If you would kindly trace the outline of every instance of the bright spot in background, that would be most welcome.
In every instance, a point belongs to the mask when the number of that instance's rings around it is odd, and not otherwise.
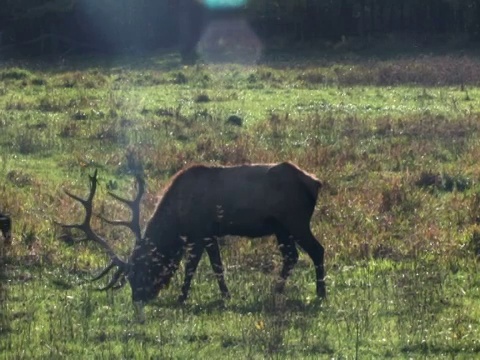
[[[210,22],[201,37],[197,47],[197,50],[202,59],[208,63],[231,62],[246,64],[254,64],[260,59],[263,47],[261,42],[255,33],[244,19],[239,19],[231,18],[229,19],[218,20]]]
[[[246,4],[247,0],[204,0],[204,3],[208,8],[213,9],[229,9],[238,8],[243,6]]]

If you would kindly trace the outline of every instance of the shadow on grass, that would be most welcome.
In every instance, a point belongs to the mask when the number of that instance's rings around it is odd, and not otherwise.
[[[289,299],[284,295],[272,294],[259,299],[253,298],[240,301],[235,299],[227,300],[219,299],[198,303],[188,301],[184,305],[170,299],[158,299],[152,302],[150,306],[162,309],[176,310],[181,309],[195,315],[199,315],[204,314],[208,315],[223,311],[228,311],[240,314],[276,314],[283,311],[293,314],[295,313],[300,314],[317,313],[323,310],[325,304],[325,300],[317,299],[307,303],[299,299]]]

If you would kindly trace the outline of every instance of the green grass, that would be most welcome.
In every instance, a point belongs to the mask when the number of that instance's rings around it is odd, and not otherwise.
[[[480,279],[478,272],[480,240],[480,125],[480,62],[473,56],[431,56],[385,60],[310,58],[268,61],[256,67],[224,64],[183,67],[176,56],[167,55],[134,61],[78,60],[57,66],[27,64],[0,70],[0,211],[10,213],[14,220],[14,246],[2,250],[0,349],[4,358],[315,358],[475,358],[480,352]],[[169,286],[147,309],[147,321],[143,326],[134,322],[129,287],[114,293],[96,292],[87,279],[107,261],[98,248],[89,244],[66,245],[60,242],[54,220],[66,223],[79,222],[83,210],[63,194],[64,187],[79,195],[87,192],[87,174],[99,168],[100,186],[95,209],[109,218],[128,219],[128,212],[106,195],[108,189],[131,196],[135,163],[132,159],[141,159],[149,185],[143,204],[142,222],[146,222],[167,182],[176,171],[194,163],[231,164],[290,160],[319,177],[325,183],[312,222],[312,230],[326,248],[328,298],[322,302],[314,298],[314,269],[304,254],[289,281],[284,296],[271,292],[282,262],[273,240],[227,239],[221,250],[233,299],[223,302],[206,258],[197,270],[190,298],[184,307],[176,303],[183,277],[182,268]],[[125,258],[131,250],[132,235],[94,220],[96,227]],[[242,119],[241,127],[228,123],[230,114]]]
[[[67,276],[60,269],[20,271],[12,277],[6,309],[10,315],[10,323],[2,340],[2,347],[10,354],[27,358],[56,357],[99,357],[114,358],[175,357],[196,358],[205,356],[232,358],[236,356],[255,358],[273,357],[342,358],[372,358],[424,356],[447,357],[458,355],[467,359],[480,352],[478,314],[470,308],[479,301],[478,279],[467,273],[476,271],[475,266],[466,262],[459,264],[456,272],[425,262],[360,261],[356,265],[339,267],[331,270],[329,278],[329,299],[321,304],[313,298],[313,277],[308,265],[302,263],[292,277],[288,290],[284,296],[274,295],[270,291],[273,274],[244,269],[226,276],[233,290],[233,299],[223,304],[205,261],[200,270],[190,299],[185,306],[178,305],[175,301],[181,278],[177,277],[169,290],[162,293],[159,299],[147,308],[148,323],[141,325],[132,322],[131,316],[133,311],[127,291],[114,294],[95,293],[88,285],[72,287],[66,284],[78,282],[76,276]]]

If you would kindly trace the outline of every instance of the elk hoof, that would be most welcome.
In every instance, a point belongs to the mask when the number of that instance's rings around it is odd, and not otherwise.
[[[317,297],[318,297],[322,299],[326,298],[326,288],[324,283],[321,283],[317,289]]]
[[[281,281],[277,283],[274,288],[275,293],[282,294],[284,292],[285,288],[285,282],[283,281]]]
[[[222,293],[222,296],[224,300],[230,300],[231,298],[231,296],[229,292],[226,292]]]
[[[178,296],[177,301],[178,304],[183,305],[185,304],[187,296],[186,298],[186,296],[182,294],[183,295]]]

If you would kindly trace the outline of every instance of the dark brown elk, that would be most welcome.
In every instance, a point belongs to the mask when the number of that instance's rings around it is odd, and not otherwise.
[[[0,229],[4,237],[6,247],[7,245],[8,247],[11,243],[11,218],[8,216],[0,213]]]
[[[310,222],[322,182],[292,164],[287,162],[278,164],[248,165],[227,167],[193,166],[177,173],[165,191],[146,227],[142,237],[139,224],[139,208],[145,186],[142,178],[137,176],[138,191],[135,199],[130,201],[111,194],[132,209],[133,217],[131,222],[105,220],[112,224],[128,226],[135,235],[135,247],[127,262],[117,256],[105,240],[96,234],[91,228],[92,204],[97,184],[97,175],[90,176],[90,194],[86,200],[67,192],[69,196],[81,202],[87,211],[83,223],[75,225],[61,225],[67,229],[76,228],[84,232],[87,240],[97,242],[110,256],[111,262],[94,280],[106,275],[114,266],[119,267],[105,289],[122,286],[127,278],[132,290],[132,298],[139,316],[143,322],[143,305],[158,295],[159,291],[167,285],[178,267],[184,253],[188,252],[185,268],[185,277],[179,301],[183,302],[187,298],[193,276],[203,252],[207,252],[221,292],[224,297],[230,297],[225,281],[217,238],[226,235],[249,237],[260,237],[275,234],[283,257],[283,264],[276,290],[283,291],[286,280],[298,259],[297,244],[308,253],[314,264],[316,273],[316,292],[319,297],[326,297],[324,278],[324,249],[311,232]]]

